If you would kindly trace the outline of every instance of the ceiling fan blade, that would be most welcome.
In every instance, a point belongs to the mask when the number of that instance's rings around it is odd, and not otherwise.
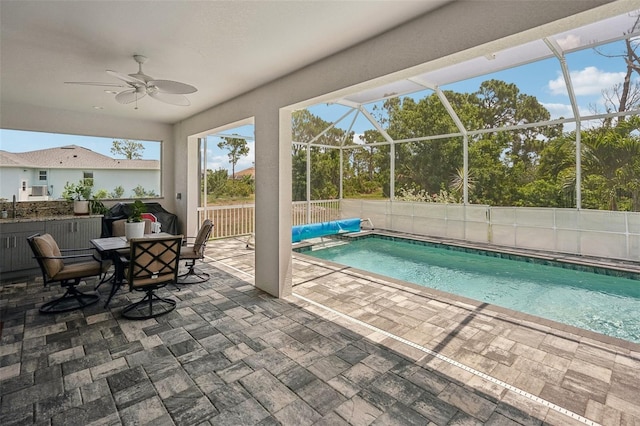
[[[186,97],[181,94],[164,93],[157,91],[148,91],[149,96],[155,99],[168,104],[180,106],[190,106],[190,101]]]
[[[128,86],[120,84],[115,83],[111,83],[91,82],[64,82],[64,84],[86,85],[94,86],[113,87],[128,87]]]
[[[126,82],[132,85],[145,85],[145,82],[139,79],[130,76],[125,74],[110,70],[105,71],[109,75]]]
[[[193,86],[187,84],[175,81],[167,80],[152,80],[148,81],[148,86],[155,86],[159,92],[170,94],[188,94],[196,92],[198,90]]]
[[[135,89],[129,89],[118,93],[115,97],[116,101],[122,104],[128,104],[140,99],[144,97],[146,94],[144,91],[140,92]]]

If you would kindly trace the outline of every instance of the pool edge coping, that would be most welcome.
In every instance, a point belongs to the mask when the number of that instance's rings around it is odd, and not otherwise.
[[[482,306],[483,310],[490,310],[503,320],[512,321],[524,321],[539,326],[578,336],[583,339],[590,339],[603,344],[612,345],[630,352],[640,352],[640,343],[635,342],[585,329],[545,318],[462,296],[440,290],[427,287],[379,274],[344,265],[327,260],[318,258],[293,250],[293,255],[301,255],[305,261],[332,269],[332,272],[352,273],[360,277],[370,277],[379,284],[386,285],[390,282],[396,288],[407,291],[409,288],[411,293],[419,293],[423,296],[450,304],[469,311],[472,316],[479,313],[470,310],[468,306],[477,307]],[[410,234],[386,233],[382,235],[393,236],[403,239],[412,239]],[[433,242],[429,237],[415,239],[419,241]],[[380,230],[372,232],[367,232],[367,235],[380,234]],[[443,240],[438,240],[439,244],[450,245]],[[292,284],[293,288],[305,282]],[[563,335],[562,338],[570,338],[570,336]],[[354,238],[353,235],[346,238]],[[495,251],[500,252],[496,247]]]

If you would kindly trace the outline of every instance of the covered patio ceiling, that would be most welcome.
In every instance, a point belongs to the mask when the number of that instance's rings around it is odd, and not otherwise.
[[[31,107],[92,114],[98,117],[114,117],[173,124],[405,23],[417,17],[434,11],[453,0],[405,1],[211,1],[2,1],[0,19],[0,99],[3,112],[24,105]],[[138,66],[132,56],[136,54],[147,56],[143,72],[157,79],[174,80],[195,86],[199,91],[188,95],[191,106],[168,105],[145,96],[134,110],[134,104],[120,104],[114,99],[113,88],[64,84],[70,82],[120,83],[117,79],[107,74],[106,69],[125,74],[136,73]]]

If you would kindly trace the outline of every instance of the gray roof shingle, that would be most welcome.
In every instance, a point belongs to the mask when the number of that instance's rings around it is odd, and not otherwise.
[[[13,153],[0,150],[0,167],[24,167],[50,169],[55,168],[76,169],[160,169],[160,164],[158,160],[139,160],[117,159],[101,154],[95,152],[87,148],[75,145],[64,146],[20,153]]]

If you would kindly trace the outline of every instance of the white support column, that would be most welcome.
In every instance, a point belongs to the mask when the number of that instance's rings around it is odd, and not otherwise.
[[[307,142],[306,151],[306,224],[311,223],[311,176],[311,144]]]
[[[391,201],[395,201],[395,156],[396,158],[395,151],[395,143],[396,142],[392,141],[390,147],[390,168],[389,172],[390,176],[389,189],[389,196]]]
[[[468,205],[468,179],[469,175],[468,152],[468,135],[467,130],[448,100],[445,95],[439,87],[435,87],[434,89],[441,102],[454,122],[456,126],[463,136],[463,201],[464,205]]]
[[[208,175],[207,168],[208,160],[207,155],[208,151],[207,146],[207,137],[202,137],[204,138],[200,138],[199,151],[201,157],[199,162],[200,166],[199,175],[203,177],[203,183],[202,198],[201,205],[203,209],[202,221],[198,222],[198,229],[202,224],[208,217],[207,205],[208,199]]]
[[[391,201],[395,200],[395,141],[391,137],[382,127],[372,115],[361,105],[358,109],[380,133],[386,141],[390,143],[390,171],[389,169],[390,177],[389,187],[390,197]]]
[[[291,214],[292,198],[291,194],[292,176],[291,146],[292,142],[291,131],[291,118],[290,111],[282,111],[265,107],[262,114],[255,116],[256,185],[255,250],[255,286],[260,289],[276,297],[285,297],[291,294],[292,289],[291,248]]]
[[[344,175],[343,164],[343,156],[344,152],[343,147],[340,147],[339,152],[339,159],[340,163],[339,168],[339,190],[338,199],[342,200],[343,198],[343,179]]]

